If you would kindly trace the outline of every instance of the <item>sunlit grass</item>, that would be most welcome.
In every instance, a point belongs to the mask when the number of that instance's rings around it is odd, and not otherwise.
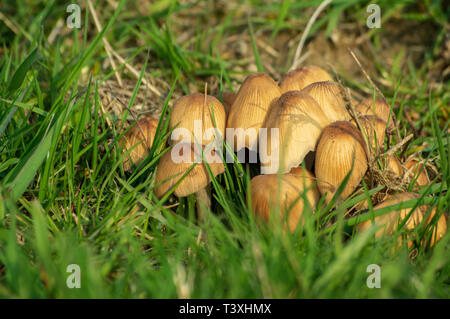
[[[156,139],[149,156],[131,172],[124,172],[119,144],[124,120],[104,110],[98,88],[105,79],[114,79],[114,72],[101,68],[107,58],[101,40],[105,36],[123,56],[141,65],[139,77],[126,76],[137,84],[126,106],[132,110],[137,93],[144,88],[142,80],[150,74],[168,84],[163,97],[150,102],[162,109],[162,114],[170,116],[169,102],[174,93],[189,93],[192,85],[203,87],[206,77],[212,75],[219,79],[218,87],[225,91],[239,86],[234,77],[251,72],[232,70],[241,63],[222,56],[217,44],[238,28],[250,28],[249,57],[261,72],[264,68],[263,56],[256,40],[258,30],[265,30],[273,42],[282,31],[296,31],[307,22],[306,8],[319,5],[320,1],[250,1],[251,17],[240,27],[234,19],[238,10],[228,12],[220,23],[209,28],[206,22],[199,21],[189,26],[195,30],[195,37],[178,44],[176,29],[172,27],[177,14],[195,8],[196,2],[185,4],[165,0],[154,3],[147,15],[135,14],[136,8],[129,1],[114,11],[110,8],[103,13],[103,31],[97,34],[94,29],[70,30],[64,38],[49,44],[46,38],[58,18],[65,18],[65,4],[46,2],[30,5],[18,0],[18,10],[5,13],[15,27],[13,31],[0,21],[0,192],[0,297],[117,298],[330,298],[450,297],[449,233],[434,248],[397,246],[397,238],[404,230],[376,240],[372,232],[357,234],[353,228],[355,222],[373,217],[372,208],[357,217],[344,218],[345,211],[381,189],[366,186],[366,193],[358,194],[337,205],[335,200],[328,205],[321,203],[315,213],[305,212],[305,223],[292,234],[283,232],[280,228],[259,227],[252,216],[247,195],[250,180],[258,171],[250,165],[228,162],[225,172],[212,180],[212,213],[200,224],[196,218],[196,204],[194,195],[179,199],[169,196],[159,199],[153,194],[156,167],[169,132],[166,121],[161,121]],[[408,69],[401,69],[395,62],[391,70],[384,69],[383,64],[375,60],[379,73],[393,86],[383,91],[389,102],[399,101],[396,115],[401,124],[401,137],[411,134],[411,129],[402,112],[405,106],[420,114],[415,129],[423,125],[423,133],[409,144],[406,155],[419,150],[422,157],[433,163],[440,174],[431,186],[421,189],[422,198],[409,202],[411,208],[423,202],[444,211],[449,211],[450,153],[448,112],[443,111],[449,104],[448,83],[441,89],[429,90],[426,73],[434,56],[427,54],[420,68],[410,63]],[[366,1],[336,1],[314,26],[310,33],[337,28],[345,13],[348,22],[365,16]],[[406,20],[431,20],[441,27],[445,22],[439,7],[429,4],[429,14],[407,14]],[[367,268],[372,263],[382,267],[381,289],[370,289],[366,286]],[[79,264],[81,273],[81,289],[69,289],[66,284],[69,264]],[[373,91],[369,84],[344,77],[342,82],[354,89],[363,88]],[[402,1],[387,11],[384,20],[400,13],[411,1]],[[377,51],[381,32],[371,31],[368,37]],[[284,52],[287,58],[282,73],[289,68],[293,52]],[[83,24],[92,18],[84,9]],[[385,208],[375,214],[383,214],[394,208]],[[426,235],[417,230],[418,237]]]

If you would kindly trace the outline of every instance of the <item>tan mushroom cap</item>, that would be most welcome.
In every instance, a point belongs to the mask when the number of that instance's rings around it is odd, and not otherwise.
[[[371,115],[361,115],[358,119],[362,127],[362,133],[365,134],[370,145],[369,149],[374,151],[379,150],[382,146],[384,142],[385,137],[386,123],[381,119],[375,116]],[[351,123],[357,127],[356,121],[352,119]]]
[[[330,201],[347,174],[351,171],[354,158],[354,165],[348,181],[343,191],[340,196],[341,200],[347,198],[358,186],[368,167],[365,144],[362,136],[355,126],[348,122],[335,122],[326,127],[323,131],[318,143],[316,151],[315,172],[319,189],[322,195],[327,193],[326,202]]]
[[[419,189],[420,187],[418,186],[425,186],[430,184],[430,180],[428,176],[425,168],[422,163],[415,159],[411,159],[402,164],[405,169],[405,178],[408,183],[414,180],[415,180],[415,189]]]
[[[390,106],[384,101],[380,99],[366,98],[356,105],[355,109],[362,115],[369,115],[376,116],[382,120],[387,123],[389,119],[388,128],[392,130],[394,129],[394,123],[392,117],[392,113],[390,110]]]
[[[190,138],[191,143],[199,143],[205,145],[211,143],[214,139],[213,135],[206,137],[205,134],[207,130],[211,130],[212,133],[216,128],[223,140],[224,137],[226,121],[226,112],[224,107],[219,100],[212,96],[198,93],[195,93],[184,96],[177,100],[173,107],[169,125],[169,129],[180,128],[186,128],[191,134]],[[198,136],[195,136],[195,121],[200,121],[198,126],[201,130]],[[182,137],[180,136],[171,142],[176,143],[181,142]]]
[[[174,194],[178,197],[184,197],[197,192],[205,187],[211,182],[206,163],[209,165],[211,172],[214,177],[224,172],[225,167],[217,153],[212,149],[207,149],[203,146],[196,144],[179,143],[172,149],[166,152],[161,158],[157,167],[155,182],[156,188],[154,191],[157,197],[161,197],[169,191],[183,176],[193,165],[192,170],[188,173],[175,189]],[[214,162],[213,159],[218,159],[220,162]],[[203,158],[202,157],[202,148],[203,150]]]
[[[329,123],[327,118],[320,107],[314,99],[308,95],[300,91],[291,91],[283,94],[271,108],[267,115],[263,126],[267,131],[267,139],[261,139],[260,143],[259,153],[261,161],[261,172],[264,174],[273,174],[279,171],[282,173],[288,172],[291,168],[299,165],[310,151],[314,151],[317,141],[322,131]],[[276,135],[278,131],[278,140]],[[272,129],[276,129],[275,133]]]
[[[323,111],[328,118],[330,122],[343,121],[349,120],[351,117],[349,113],[347,112],[344,99],[343,98],[339,86],[335,83],[331,81],[326,81],[322,82],[316,82],[309,85],[302,90],[303,91],[313,97],[321,107]]]
[[[444,237],[447,231],[447,217],[445,213],[444,213],[442,214],[441,214],[435,225],[431,225],[431,226],[433,230],[431,239],[430,246],[432,246]],[[429,226],[437,211],[435,206],[431,212],[426,222]]]
[[[259,130],[263,124],[267,112],[270,106],[281,94],[281,92],[276,82],[266,74],[262,73],[257,73],[247,77],[240,88],[231,107],[227,122],[227,128],[234,129],[235,135],[227,134],[227,141],[231,146],[231,142],[235,151],[239,151],[241,148],[245,147],[251,150],[256,150],[258,139]],[[246,129],[252,129],[254,134],[246,134]],[[237,145],[241,140],[246,146]]]
[[[361,232],[363,232],[370,228],[374,223],[378,226],[383,226],[375,232],[375,237],[379,238],[384,235],[390,235],[396,230],[398,226],[410,213],[412,208],[400,208],[390,212],[370,219],[356,225],[357,229]],[[374,207],[374,211],[382,208],[391,206],[421,197],[418,194],[405,192],[397,194],[389,195],[387,199]],[[412,230],[419,226],[427,215],[429,207],[428,205],[422,205],[417,207],[406,222],[404,227],[408,230]],[[433,230],[431,242],[431,247],[445,235],[447,228],[446,216],[442,214]],[[425,224],[429,225],[436,213],[436,207],[429,214]],[[408,247],[411,247],[413,242],[412,239],[408,239]]]
[[[226,91],[222,93],[223,103],[227,116],[228,115],[231,109],[231,107],[235,100],[236,96],[236,94],[231,92]]]
[[[287,91],[301,90],[307,86],[315,82],[327,81],[331,81],[332,79],[331,75],[327,72],[321,68],[316,66],[310,65],[293,70],[286,74],[280,83],[280,88],[282,93],[289,92]]]
[[[123,157],[123,166],[126,171],[131,169],[132,164],[138,165],[149,153],[154,140],[158,123],[158,119],[148,116],[137,121],[133,125],[119,141],[119,145],[122,149],[122,154],[126,153],[131,149],[132,149],[129,154]]]
[[[290,232],[294,232],[297,226],[302,223],[301,220],[305,205],[302,195],[306,190],[306,197],[310,206],[314,209],[319,201],[320,196],[315,184],[314,176],[306,170],[300,167],[293,170],[289,173],[280,175],[272,174],[255,176],[250,182],[252,205],[252,211],[255,216],[269,223],[271,214],[280,211],[280,217],[283,222],[284,227],[289,227]]]

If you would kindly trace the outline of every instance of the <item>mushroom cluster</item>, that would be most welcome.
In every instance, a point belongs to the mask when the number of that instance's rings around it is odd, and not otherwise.
[[[289,72],[278,83],[265,73],[252,74],[245,79],[237,93],[223,92],[221,102],[218,98],[204,94],[192,94],[181,97],[173,106],[169,122],[169,129],[173,130],[170,144],[172,148],[161,157],[156,172],[155,195],[161,198],[170,191],[180,198],[194,193],[209,208],[210,202],[206,189],[212,178],[225,171],[223,151],[224,140],[233,152],[238,152],[247,149],[257,155],[262,174],[252,177],[250,184],[251,209],[257,219],[269,222],[275,211],[285,227],[292,232],[302,223],[302,215],[307,205],[314,212],[321,196],[328,205],[333,199],[338,202],[343,201],[360,189],[361,181],[366,178],[375,162],[380,166],[381,172],[394,177],[405,185],[414,183],[414,190],[431,182],[425,165],[415,157],[402,163],[396,155],[388,152],[390,139],[385,137],[396,129],[395,120],[391,109],[384,99],[367,98],[359,102],[349,96],[349,90],[334,81],[328,72],[316,66],[307,66]],[[445,214],[434,209],[429,213],[427,206],[422,206],[412,214],[404,208],[361,223],[356,228],[362,232],[374,223],[382,228],[375,234],[392,233],[398,224],[406,218],[406,226],[409,231],[421,223],[433,228],[433,244],[445,234],[447,227]],[[155,119],[138,121],[140,130],[133,129],[124,135],[124,151],[130,156],[124,156],[124,169],[131,169],[130,162],[137,163],[147,155],[153,139],[147,132],[155,133]],[[375,205],[375,209],[417,198],[417,193],[407,193],[405,186],[403,191],[391,192]],[[137,142],[140,137],[146,141],[129,153],[130,144]],[[363,210],[368,207],[361,205],[356,209]]]

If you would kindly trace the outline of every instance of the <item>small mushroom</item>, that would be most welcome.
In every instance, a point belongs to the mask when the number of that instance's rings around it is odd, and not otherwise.
[[[215,136],[211,134],[205,134],[208,130],[215,133],[220,134],[222,139],[224,138],[226,119],[226,115],[225,108],[219,100],[212,96],[198,93],[194,93],[182,97],[174,104],[169,124],[169,129],[187,129],[186,133],[190,133],[190,140],[182,139],[187,137],[176,134],[171,134],[174,136],[173,143],[185,142],[198,143],[203,145],[207,145],[214,141]]]
[[[429,206],[427,205],[421,205],[411,212],[411,208],[400,208],[388,213],[370,219],[356,225],[359,232],[363,232],[370,228],[374,224],[382,227],[376,231],[375,236],[377,238],[394,233],[399,224],[411,213],[409,219],[405,222],[405,228],[410,231],[411,231],[421,224],[427,213]],[[374,207],[374,211],[382,208],[391,206],[420,197],[418,194],[406,192],[387,196],[388,198]],[[430,244],[432,246],[444,236],[447,229],[447,225],[445,216],[443,213],[438,220],[436,226],[433,230],[432,237]],[[429,225],[436,213],[436,207],[429,214],[425,224]],[[408,236],[408,247],[411,247],[413,243],[413,239]]]
[[[371,151],[378,152],[382,146],[384,142],[386,126],[386,122],[379,118],[375,116],[371,115],[363,115],[358,118],[358,120],[361,125],[361,129],[362,133],[366,136],[369,143],[369,148]],[[357,127],[356,121],[352,119],[351,122],[353,124]]]
[[[347,174],[351,171],[348,181],[339,198],[344,199],[352,193],[359,184],[368,167],[365,143],[359,130],[349,122],[342,121],[333,123],[326,127],[320,136],[316,151],[315,173],[318,183],[318,187],[322,195],[326,194],[326,203],[330,202],[333,196],[343,181]]]
[[[238,151],[245,147],[256,152],[259,132],[270,106],[281,94],[280,89],[275,81],[265,73],[257,73],[247,77],[240,88],[231,107],[227,122],[227,140],[228,144],[233,145],[234,151]],[[233,129],[235,134],[228,134],[228,129]],[[246,131],[250,129],[251,132]]]
[[[315,82],[327,81],[331,81],[332,79],[331,75],[327,72],[319,67],[311,65],[293,70],[286,74],[280,83],[280,88],[282,93],[289,92],[287,91],[301,90],[307,86]]]
[[[414,189],[418,190],[421,186],[425,186],[430,184],[430,180],[428,176],[424,165],[419,162],[419,161],[415,159],[411,159],[408,161],[406,161],[403,165],[405,169],[405,174],[404,178],[406,179],[408,183],[414,180],[414,185],[415,185]]]
[[[119,146],[122,148],[123,160],[123,167],[125,171],[130,170],[133,164],[136,165],[140,163],[149,153],[154,140],[158,123],[158,120],[152,117],[148,116],[137,121],[123,136],[119,142]],[[129,155],[125,155],[128,151]]]
[[[174,194],[178,197],[184,197],[195,193],[197,200],[197,206],[200,217],[205,216],[200,204],[201,201],[207,208],[210,208],[210,198],[206,188],[211,181],[210,175],[208,171],[206,163],[209,165],[211,172],[214,177],[224,172],[225,168],[221,158],[214,155],[217,155],[213,149],[207,151],[205,147],[199,144],[178,143],[171,151],[167,151],[161,158],[157,167],[155,181],[156,187],[154,191],[155,195],[160,198],[169,191],[174,188]],[[177,184],[181,179],[181,183]]]
[[[394,122],[392,118],[393,113],[391,112],[388,104],[384,101],[380,99],[366,98],[356,105],[355,109],[362,115],[369,115],[378,117],[386,123],[388,123],[388,128],[392,131],[395,127]],[[389,119],[389,124],[388,122]]]
[[[280,219],[284,228],[288,227],[290,233],[294,232],[298,225],[302,223],[301,218],[305,208],[305,203],[301,193],[306,192],[306,197],[312,209],[315,209],[320,197],[320,196],[315,184],[314,176],[305,169],[298,167],[285,174],[279,175],[275,174],[259,175],[254,177],[250,183],[252,207],[252,211],[255,217],[269,223],[271,215],[278,211],[280,214]]]
[[[330,122],[345,121],[350,119],[350,115],[347,111],[345,106],[345,102],[342,96],[338,85],[331,81],[326,81],[322,82],[316,82],[309,85],[302,90],[316,100],[321,107],[323,111],[328,118]]]
[[[270,109],[267,115],[263,126],[267,131],[267,138],[260,141],[259,153],[261,161],[261,174],[273,174],[279,171],[282,173],[288,172],[291,168],[299,165],[310,151],[314,151],[317,141],[322,131],[329,123],[328,119],[325,115],[321,108],[313,98],[306,94],[300,91],[291,91],[283,94]]]
[[[236,97],[236,94],[231,92],[226,91],[222,93],[223,105],[225,109],[227,115],[229,114],[232,104],[233,104]]]

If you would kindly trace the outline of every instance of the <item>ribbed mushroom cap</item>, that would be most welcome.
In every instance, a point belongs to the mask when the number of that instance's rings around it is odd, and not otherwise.
[[[425,167],[418,161],[414,159],[411,159],[403,164],[403,165],[405,169],[406,180],[408,183],[415,179],[415,189],[419,189],[420,187],[418,186],[425,186],[430,184],[430,180],[427,174]]]
[[[280,88],[283,93],[296,90],[301,90],[307,86],[315,82],[327,81],[331,81],[332,79],[331,75],[327,72],[319,67],[311,65],[299,68],[289,72],[285,75],[280,83]]]
[[[385,234],[392,234],[400,222],[407,217],[411,210],[411,208],[401,208],[391,212],[375,217],[374,222],[379,226],[385,225],[384,227],[378,230],[374,235],[378,238]],[[384,201],[374,207],[374,212],[375,210],[394,205],[417,198],[417,194],[411,193],[402,193],[391,195]],[[420,224],[423,219],[423,209],[417,208],[411,215],[405,225],[406,229],[413,229]],[[357,229],[361,232],[366,230],[372,226],[372,220],[367,220],[357,225]]]
[[[361,134],[354,125],[348,122],[335,122],[328,126],[324,129],[318,143],[316,151],[315,172],[319,189],[322,195],[327,193],[326,202],[330,201],[347,174],[351,171],[354,158],[354,165],[348,181],[339,198],[344,199],[352,193],[359,184],[366,171],[368,166],[367,161],[365,144]]]
[[[369,115],[376,116],[382,120],[387,123],[389,118],[388,128],[392,130],[394,127],[394,123],[392,117],[392,112],[390,115],[390,106],[384,101],[380,99],[376,99],[370,98],[366,98],[356,105],[355,109],[362,115]]]
[[[186,128],[191,134],[190,138],[192,143],[199,143],[205,145],[209,144],[214,140],[213,136],[204,137],[207,130],[217,128],[218,133],[224,138],[225,127],[226,123],[226,115],[225,108],[219,100],[212,96],[198,93],[195,93],[184,96],[177,100],[173,108],[169,124],[169,129],[178,128]],[[200,121],[198,128],[198,136],[195,136],[195,121]],[[177,143],[181,141],[182,137],[181,136],[172,141],[173,143]]]
[[[129,154],[123,157],[123,164],[124,170],[129,170],[133,164],[137,165],[142,160],[149,154],[151,147],[153,143],[158,123],[157,119],[147,116],[132,124],[134,126],[128,130],[123,136],[119,142],[119,144],[122,149],[122,154],[126,153],[131,149],[132,149]]]
[[[294,232],[297,226],[301,223],[301,219],[305,206],[302,195],[306,190],[306,197],[311,208],[314,209],[319,201],[320,196],[315,184],[314,176],[306,170],[304,170],[300,167],[295,169],[290,173],[280,175],[272,174],[255,176],[250,182],[252,205],[252,211],[256,217],[261,219],[268,223],[271,215],[279,211],[284,227],[288,226],[290,231]]]
[[[386,126],[386,122],[375,116],[371,115],[362,115],[358,119],[362,127],[362,133],[365,134],[370,144],[370,150],[379,150],[384,142]],[[357,127],[356,121],[352,119],[351,122],[353,124]]]
[[[236,97],[236,94],[231,92],[226,91],[222,93],[223,103],[227,116],[228,115],[231,109],[232,104],[233,104]]]
[[[261,163],[261,172],[264,174],[275,174],[280,168],[282,173],[288,172],[292,167],[296,167],[301,163],[308,152],[314,150],[318,139],[323,128],[330,123],[320,107],[314,99],[305,93],[298,91],[291,91],[283,94],[272,106],[266,117],[263,127],[267,129],[267,139],[261,139],[260,143],[259,152]],[[278,129],[278,135],[271,129]]]
[[[377,216],[373,219],[367,220],[356,225],[357,229],[361,232],[365,231],[373,225],[373,221],[378,226],[383,226],[375,232],[375,237],[379,238],[384,235],[390,235],[396,230],[400,222],[407,218],[410,213],[412,208],[404,208],[400,207],[400,208],[382,215]],[[421,197],[418,194],[405,192],[397,194],[389,195],[387,199],[374,207],[374,211],[386,207],[391,206]],[[428,213],[429,205],[422,205],[417,207],[405,223],[405,228],[408,230],[412,230],[419,226]],[[443,213],[438,220],[436,226],[433,230],[431,245],[432,246],[445,235],[447,228],[446,218]],[[436,207],[429,214],[425,224],[429,225],[436,213]],[[412,239],[408,239],[408,248],[413,244]]]
[[[343,121],[348,120],[351,118],[345,107],[345,102],[342,96],[338,85],[331,81],[326,81],[322,82],[316,82],[309,85],[302,90],[303,91],[313,97],[321,107],[326,116],[329,118],[330,122]]]
[[[216,154],[211,148],[207,150],[202,146],[198,144],[194,144],[180,143],[171,150],[167,151],[161,158],[157,167],[155,182],[156,188],[154,191],[157,197],[161,197],[171,189],[193,165],[195,165],[189,173],[184,178],[176,188],[174,194],[178,197],[184,197],[197,192],[207,186],[211,181],[207,168],[206,162],[207,162],[214,177],[224,172],[224,165],[222,162],[216,163],[211,160]],[[202,158],[202,147],[204,152],[204,158]]]
[[[233,142],[235,151],[239,151],[241,148],[246,147],[252,150],[256,150],[258,138],[259,130],[262,125],[267,112],[270,106],[281,94],[281,92],[276,82],[266,74],[262,73],[259,73],[248,76],[245,80],[239,90],[231,107],[227,122],[227,128],[235,129],[235,135],[227,134],[227,141],[229,144]],[[255,134],[246,134],[246,129],[252,129]],[[239,141],[245,142],[245,146],[238,145]]]

